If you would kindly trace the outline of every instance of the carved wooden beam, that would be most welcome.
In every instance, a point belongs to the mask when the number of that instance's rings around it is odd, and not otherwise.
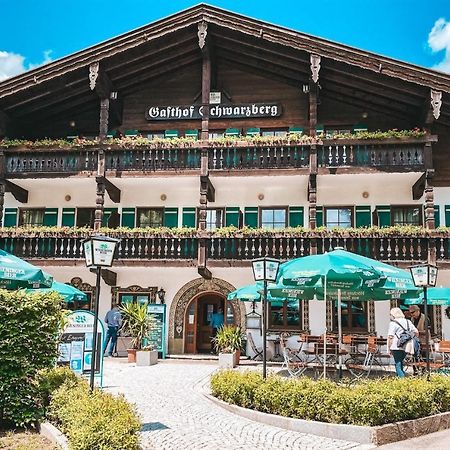
[[[206,254],[206,241],[204,238],[200,238],[198,244],[198,264],[197,266],[199,275],[206,279],[210,279],[212,278],[212,274],[211,272],[206,266],[207,259]]]
[[[117,273],[109,269],[103,268],[101,272],[101,275],[105,283],[110,286],[116,286],[117,284]]]
[[[206,198],[208,202],[214,202],[215,200],[215,189],[208,175],[204,176],[203,174],[200,178],[201,188],[200,186],[201,191],[201,195],[206,195]]]
[[[121,190],[108,179],[104,176],[97,176],[96,179],[97,183],[103,183],[105,187],[105,189],[109,196],[111,200],[115,203],[120,203],[121,199]]]
[[[319,73],[321,65],[321,57],[318,55],[312,54],[311,53],[310,58],[311,78],[314,83],[318,83],[319,79]]]
[[[426,173],[425,171],[413,185],[412,188],[412,194],[413,200],[419,200],[422,196],[424,192],[425,188],[426,178]]]
[[[440,115],[440,111],[442,103],[442,92],[438,91],[431,90],[430,92],[431,100],[431,107],[433,112],[433,116],[435,120],[438,120]]]
[[[4,112],[0,110],[0,138],[6,136],[8,127],[10,121],[9,118]]]
[[[425,197],[425,227],[428,229],[435,229],[435,222],[434,213],[435,215],[434,206],[434,190],[432,184],[432,179],[434,175],[434,171],[430,170],[426,170],[425,187],[424,191]],[[429,253],[429,259],[433,259],[433,255]]]
[[[28,190],[27,190],[8,180],[4,180],[5,188],[5,192],[9,192],[13,195],[15,199],[21,203],[27,203],[28,201]]]
[[[112,83],[109,77],[104,70],[101,70],[99,61],[94,63],[90,64],[89,69],[89,84],[91,91],[95,91],[100,99],[109,98],[113,90]]]
[[[317,116],[318,110],[317,112],[318,104],[318,84],[310,82],[309,85],[309,134],[314,137],[316,136]]]
[[[429,92],[429,97],[425,98],[422,115],[422,119],[424,126],[424,128],[429,129],[435,120],[437,120],[440,116],[440,110],[442,103],[442,92],[431,90]]]

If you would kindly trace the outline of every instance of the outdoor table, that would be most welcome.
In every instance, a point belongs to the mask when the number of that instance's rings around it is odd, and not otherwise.
[[[277,359],[275,360],[282,358],[282,356],[280,352],[280,343],[281,341],[279,336],[274,335],[272,336],[268,336],[267,339],[268,342],[272,342],[274,345],[274,350],[273,359]]]

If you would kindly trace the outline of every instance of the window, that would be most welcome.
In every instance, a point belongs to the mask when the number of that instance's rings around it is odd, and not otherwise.
[[[93,208],[77,208],[76,226],[79,227],[88,227],[93,228],[94,224],[95,214],[95,209]]]
[[[353,208],[349,207],[341,207],[337,208],[325,208],[325,226],[328,228],[332,228],[336,227],[343,228],[347,228],[352,227],[353,223],[352,217],[353,215]]]
[[[337,135],[340,134],[350,134],[353,132],[352,131],[351,127],[338,127],[340,128],[336,128],[330,129],[326,128],[325,133],[325,137],[328,139],[332,138]]]
[[[150,293],[119,293],[119,303],[120,305],[126,303],[138,303],[140,304],[151,303],[150,297],[151,299]]]
[[[207,209],[206,214],[206,229],[208,230],[212,230],[223,227],[223,209]]]
[[[72,311],[79,310],[84,310],[91,311],[92,309],[92,302],[91,304],[92,298],[92,293],[90,292],[83,292],[87,295],[88,301],[86,302],[81,302],[77,301],[69,302],[65,304],[65,308]]]
[[[422,225],[422,206],[401,206],[399,207],[392,207],[392,225],[415,225],[419,226]]]
[[[159,208],[139,208],[137,211],[137,227],[146,227],[157,228],[163,226],[163,218],[164,216],[163,209]]]
[[[368,331],[368,302],[358,302],[344,301],[341,308],[342,312],[342,328],[344,332],[351,332],[355,333]],[[334,301],[333,314],[333,327],[335,331],[338,329],[337,305],[337,301]]]
[[[285,130],[262,130],[261,135],[263,136],[280,137],[284,137],[287,135],[287,131]]]
[[[260,214],[260,224],[261,228],[265,228],[276,229],[285,228],[287,225],[287,212],[286,208],[276,208],[278,209],[270,208],[262,208]]]
[[[215,139],[222,138],[224,136],[224,132],[222,131],[210,131],[209,134],[209,139]]]
[[[296,301],[285,301],[282,303],[269,302],[269,329],[280,329],[287,330],[291,329],[300,330],[303,328],[302,321],[302,309],[301,300]]]
[[[19,226],[42,226],[44,219],[44,209],[19,209]]]
[[[162,139],[166,136],[164,136],[164,132],[154,132],[146,134],[146,138],[150,140],[155,139]]]

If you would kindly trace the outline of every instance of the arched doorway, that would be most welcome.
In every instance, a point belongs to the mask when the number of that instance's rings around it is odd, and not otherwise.
[[[208,292],[199,295],[191,301],[186,309],[185,320],[185,344],[184,353],[207,353],[211,351],[211,344],[212,332],[211,323],[212,315],[218,312],[220,307],[224,312],[225,300],[221,295],[214,292]],[[231,324],[234,324],[234,317],[231,313]]]
[[[210,343],[211,327],[207,325],[208,315],[221,304],[225,306],[227,322],[245,328],[245,305],[237,300],[230,301],[226,300],[228,293],[235,290],[234,286],[222,279],[214,278],[207,280],[199,278],[189,282],[178,291],[170,305],[168,333],[169,353],[175,354],[205,352],[209,352],[211,348]]]

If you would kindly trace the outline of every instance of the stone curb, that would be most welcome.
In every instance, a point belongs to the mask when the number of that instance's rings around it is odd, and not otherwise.
[[[335,424],[297,419],[270,414],[229,404],[203,392],[204,396],[217,405],[233,413],[245,418],[258,422],[292,431],[311,434],[329,438],[357,442],[363,444],[370,444],[381,445],[413,438],[438,431],[450,428],[450,411],[419,419],[405,421],[373,427],[342,424]]]
[[[68,450],[69,446],[67,437],[59,430],[55,426],[48,422],[40,423],[39,430],[40,434],[51,441],[53,443],[59,446],[63,450]]]

